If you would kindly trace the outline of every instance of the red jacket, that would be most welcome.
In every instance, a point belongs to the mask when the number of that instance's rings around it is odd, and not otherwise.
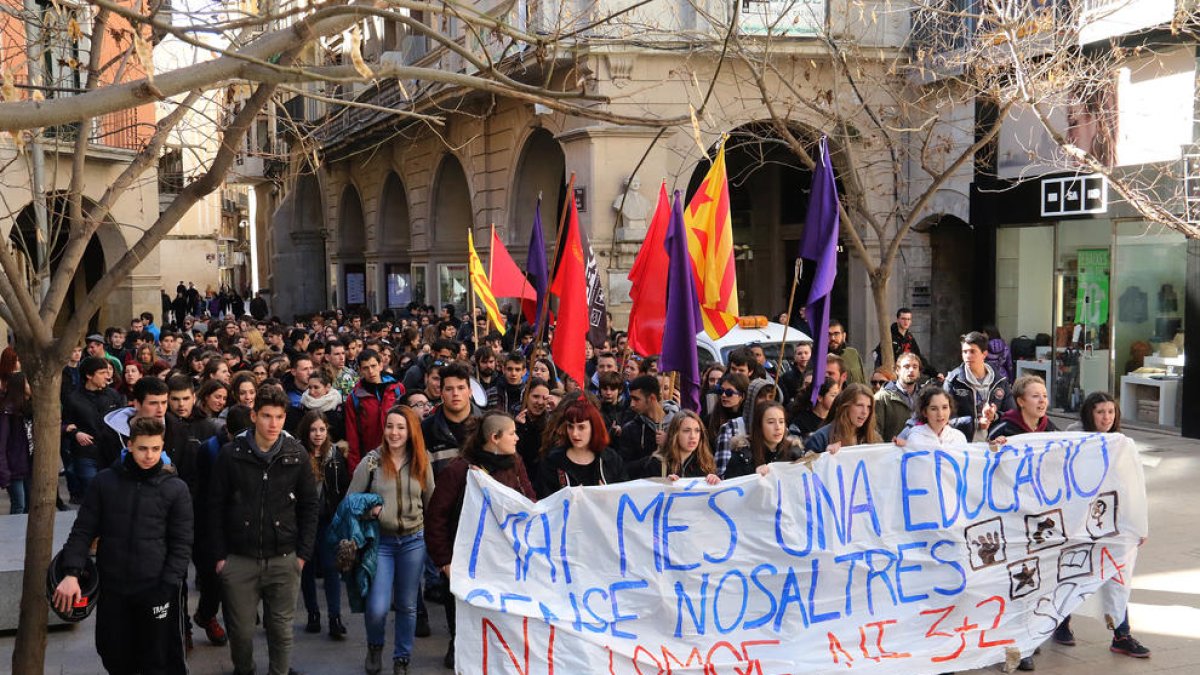
[[[363,456],[381,445],[387,411],[397,404],[405,392],[404,387],[389,376],[384,376],[382,395],[377,396],[368,390],[360,380],[351,391],[344,407],[345,415],[345,433],[349,449],[346,457],[351,474]]]

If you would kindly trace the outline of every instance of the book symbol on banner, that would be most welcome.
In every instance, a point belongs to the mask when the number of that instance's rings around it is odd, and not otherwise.
[[[1054,509],[1046,512],[1024,516],[1028,546],[1027,544],[1027,552],[1032,553],[1054,547],[1061,546],[1066,543],[1066,538],[1063,523],[1063,517],[1060,509]]]
[[[1061,550],[1059,556],[1057,577],[1059,582],[1081,577],[1091,576],[1093,569],[1093,552],[1094,544],[1086,543],[1066,547]]]
[[[995,517],[973,524],[965,529],[965,538],[970,557],[970,562],[973,570],[978,570],[998,564],[1006,562],[1006,545],[1002,523],[1000,517]]]
[[[1036,556],[1012,563],[1007,566],[1010,582],[1009,598],[1013,600],[1029,595],[1040,589],[1041,581],[1039,560]]]
[[[1114,491],[1098,494],[1089,507],[1086,525],[1086,530],[1093,539],[1098,539],[1117,535],[1119,531],[1117,523],[1118,501],[1118,494]]]

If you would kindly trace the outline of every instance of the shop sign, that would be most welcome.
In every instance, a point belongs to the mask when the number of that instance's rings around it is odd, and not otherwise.
[[[1055,216],[1105,213],[1107,209],[1107,182],[1105,177],[1099,174],[1042,179],[1041,187],[1041,216]]]

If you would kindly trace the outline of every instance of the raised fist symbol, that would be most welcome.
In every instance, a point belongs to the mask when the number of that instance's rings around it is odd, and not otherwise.
[[[978,548],[978,554],[984,565],[990,565],[996,563],[996,556],[999,550],[1001,541],[999,535],[993,531],[977,538],[974,543]]]

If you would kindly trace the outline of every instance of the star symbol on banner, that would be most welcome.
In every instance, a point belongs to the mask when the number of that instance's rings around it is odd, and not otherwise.
[[[689,207],[692,216],[694,219],[699,207],[706,203],[713,201],[708,192],[709,179],[705,178],[694,197]]]

